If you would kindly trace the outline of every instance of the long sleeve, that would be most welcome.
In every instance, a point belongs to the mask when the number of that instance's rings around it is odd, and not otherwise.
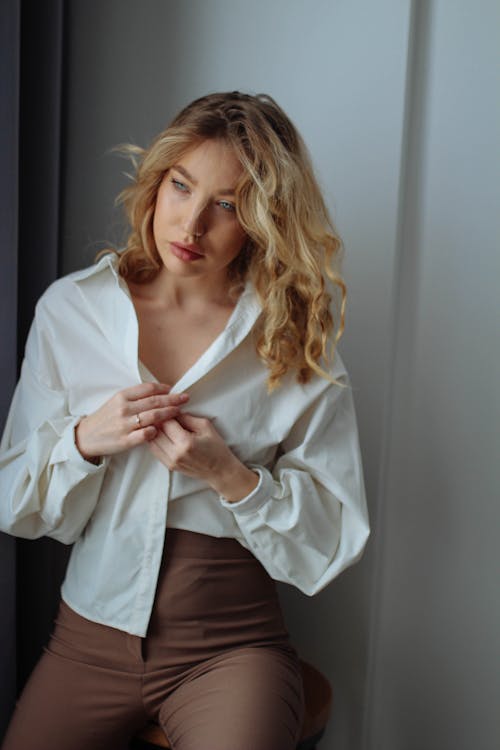
[[[93,266],[56,281],[40,300],[26,346],[25,359],[0,446],[0,530],[29,538],[47,535],[74,545],[63,585],[63,598],[84,617],[144,638],[150,619],[168,526],[214,536],[237,538],[253,552],[274,579],[290,583],[311,596],[360,556],[369,533],[358,440],[351,392],[342,362],[336,354],[331,373],[345,388],[318,377],[301,386],[292,375],[269,395],[266,387],[268,370],[256,354],[252,331],[262,310],[251,283],[240,297],[227,327],[175,386],[177,391],[189,390],[192,412],[215,420],[215,427],[241,461],[257,470],[260,480],[256,489],[238,503],[225,503],[206,482],[167,469],[145,445],[111,456],[98,467],[84,460],[74,444],[74,428],[81,416],[93,412],[116,392],[152,378],[141,371],[138,355],[138,327],[134,306],[118,272],[118,258],[108,254]]]
[[[345,387],[330,384],[297,420],[281,445],[281,453],[272,471],[262,466],[252,466],[260,475],[259,484],[251,494],[239,502],[229,503],[221,498],[222,505],[233,512],[235,519],[249,546],[273,578],[294,585],[308,595],[317,593],[345,568],[360,557],[369,534],[369,527],[356,421],[351,389],[345,376]]]
[[[69,414],[67,396],[58,371],[57,361],[62,355],[61,343],[57,346],[52,342],[44,324],[43,306],[38,304],[36,317],[29,334],[20,379],[15,392],[0,446],[0,530],[26,538],[34,538],[46,535],[68,544],[77,540],[87,523],[97,502],[106,467],[106,460],[96,466],[84,460],[74,444],[74,429],[81,416]]]

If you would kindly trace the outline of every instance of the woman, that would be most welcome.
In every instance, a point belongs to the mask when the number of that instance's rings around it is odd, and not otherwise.
[[[2,748],[12,750],[28,747],[35,733],[37,749],[124,748],[130,735],[150,719],[161,723],[174,750],[292,750],[300,733],[304,702],[298,660],[283,621],[273,580],[287,581],[312,596],[360,556],[369,533],[354,412],[347,375],[338,354],[331,356],[343,327],[345,289],[337,268],[340,243],[331,226],[302,141],[286,115],[270,97],[231,93],[207,95],[185,108],[146,151],[130,147],[138,162],[135,179],[122,195],[132,229],[124,252],[107,252],[94,266],[56,281],[40,299],[1,447],[1,529],[28,538],[46,535],[74,545],[62,590],[62,600],[50,642],[23,692]]]

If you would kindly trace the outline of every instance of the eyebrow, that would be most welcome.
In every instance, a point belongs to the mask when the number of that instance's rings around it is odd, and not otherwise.
[[[180,165],[175,164],[170,169],[174,169],[180,173],[193,184],[196,185],[197,181],[185,168]],[[222,195],[227,195],[234,196],[236,191],[232,188],[224,188],[217,191],[217,194]]]

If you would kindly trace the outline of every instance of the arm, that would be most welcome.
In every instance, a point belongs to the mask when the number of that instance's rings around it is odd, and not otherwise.
[[[99,499],[109,455],[127,450],[148,441],[156,434],[155,424],[176,416],[180,406],[188,397],[182,394],[170,395],[168,386],[155,383],[143,383],[117,392],[95,412],[87,416],[71,414],[68,404],[68,390],[60,373],[61,365],[71,353],[51,339],[41,303],[29,334],[21,375],[12,403],[0,448],[0,529],[14,535],[30,538],[48,535],[64,543],[72,543],[79,537],[90,518]]]
[[[249,547],[274,579],[295,585],[305,593],[312,595],[324,588],[337,574],[360,557],[368,536],[369,530],[357,430],[351,391],[345,374],[345,386],[327,385],[295,422],[281,445],[282,452],[272,472],[263,466],[245,465],[234,455],[208,419],[185,414],[163,425],[149,446],[155,456],[169,468],[206,481],[219,495],[222,506],[232,513]]]
[[[64,543],[72,543],[81,534],[97,502],[106,467],[105,459],[96,465],[85,460],[75,446],[74,432],[80,418],[69,414],[64,390],[50,386],[34,368],[37,331],[34,323],[28,342],[20,380],[15,391],[0,448],[0,530],[31,539],[47,534]]]
[[[337,575],[360,557],[369,533],[368,521],[356,422],[351,390],[346,380],[347,387],[329,386],[297,421],[282,444],[282,452],[272,472],[262,466],[251,466],[260,476],[258,487],[240,502],[230,503],[221,497],[221,504],[231,511],[250,548],[274,579],[293,584],[310,596],[320,591]]]

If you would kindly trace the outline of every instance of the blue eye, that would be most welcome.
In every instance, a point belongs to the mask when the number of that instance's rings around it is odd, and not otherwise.
[[[181,192],[187,192],[188,188],[185,184],[178,180],[172,177],[171,182],[175,189],[179,190]]]
[[[224,210],[229,211],[235,211],[235,206],[231,203],[227,201],[221,200],[223,201],[219,201],[219,204]]]

